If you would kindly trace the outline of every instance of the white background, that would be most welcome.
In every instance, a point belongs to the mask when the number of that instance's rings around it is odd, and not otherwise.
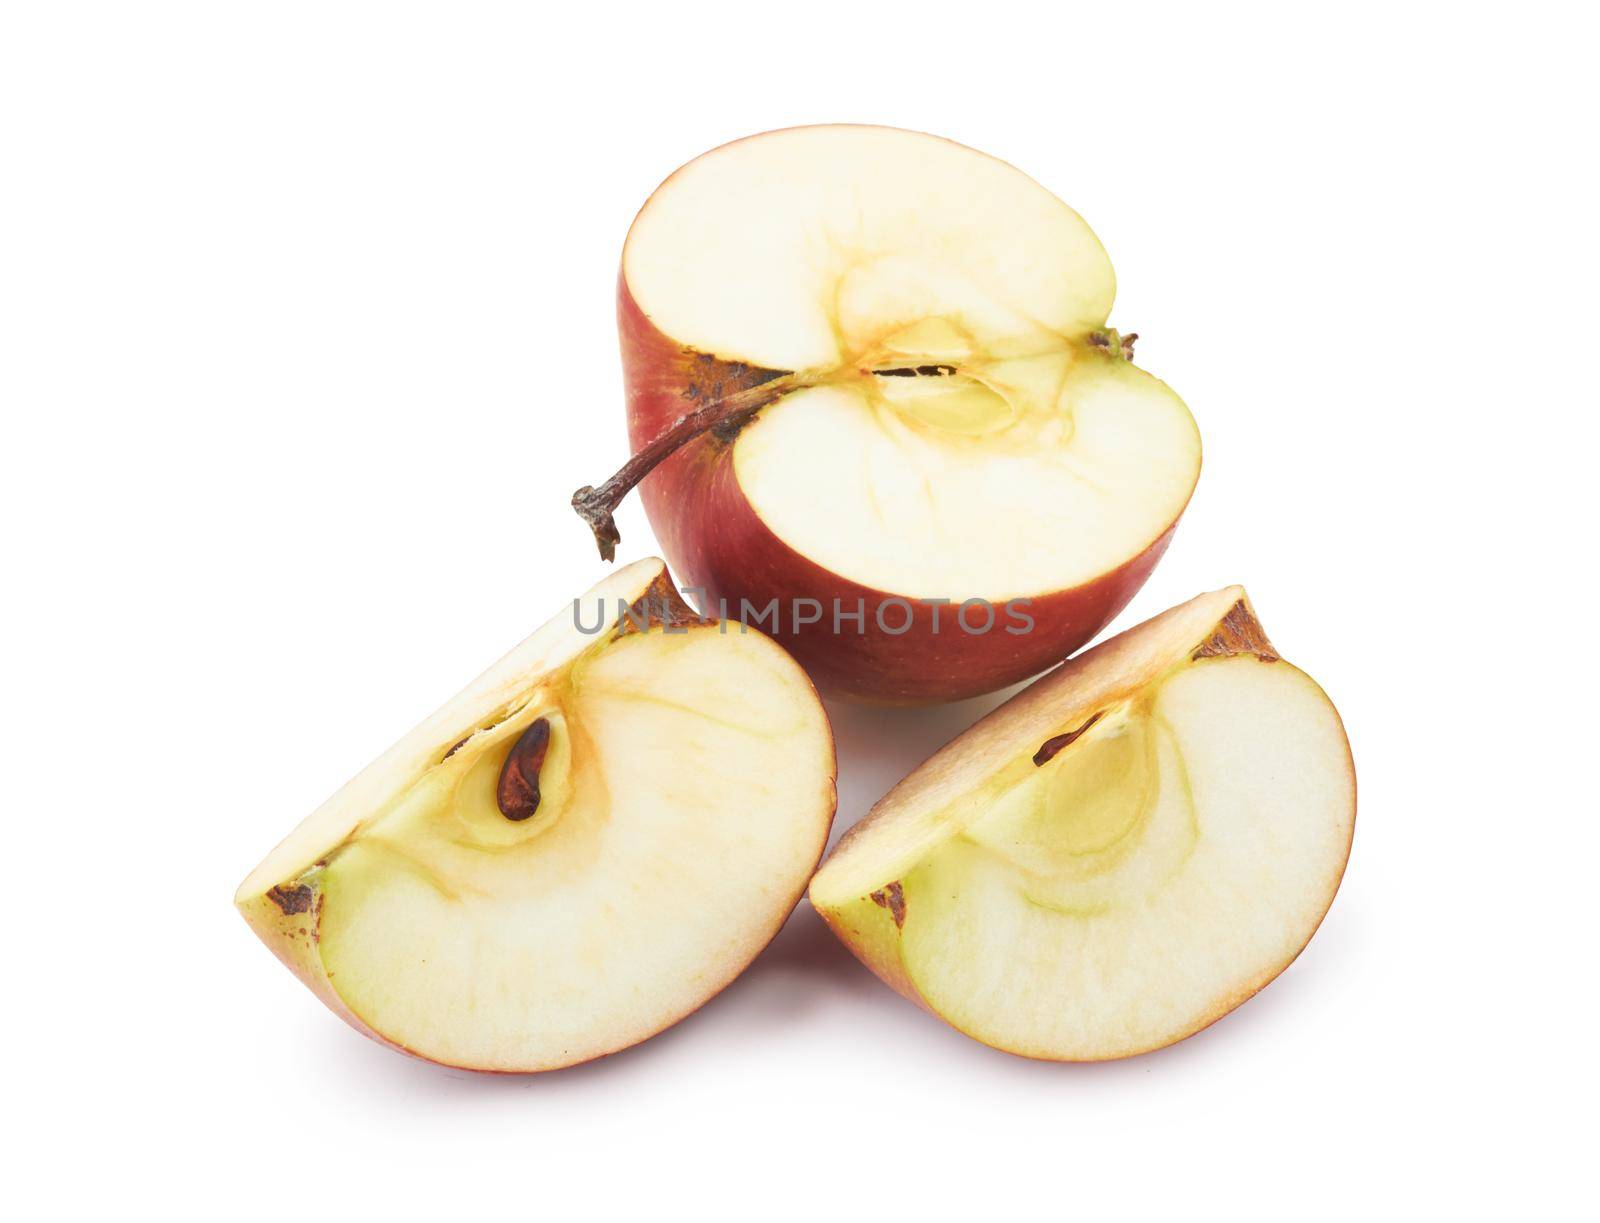
[[[10,3],[0,19],[0,374],[5,551],[6,1101],[19,1193],[37,1215],[143,1203],[195,1218],[609,1217],[617,1213],[849,1217],[1208,1214],[1289,1217],[1456,1206],[1569,1217],[1595,1202],[1594,448],[1597,443],[1593,34],[1581,6],[833,5],[508,6]],[[1184,394],[1204,432],[1207,467],[1173,548],[1120,625],[1227,581],[1245,581],[1277,646],[1324,683],[1351,728],[1363,803],[1344,889],[1310,950],[1266,993],[1192,1041],[1124,1064],[1038,1065],[981,1048],[895,997],[855,963],[804,905],[747,975],[695,1017],[632,1052],[543,1078],[486,1078],[406,1060],[345,1029],[274,961],[231,910],[233,886],[284,832],[352,772],[601,572],[566,499],[626,455],[612,302],[620,239],[661,177],[705,148],[763,128],[844,119],[938,131],[1015,162],[1083,212],[1112,253],[1122,289],[1112,325],[1141,332],[1140,362]],[[990,701],[915,714],[834,710],[844,766],[838,830]],[[633,500],[621,516],[626,560],[653,546]]]

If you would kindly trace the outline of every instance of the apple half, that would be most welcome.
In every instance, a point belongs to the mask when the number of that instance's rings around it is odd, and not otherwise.
[[[835,754],[828,721],[809,679],[782,649],[758,633],[698,620],[679,597],[659,559],[623,567],[539,630],[342,788],[289,835],[240,885],[235,903],[262,940],[333,1010],[368,1036],[428,1060],[480,1070],[536,1072],[577,1063],[641,1042],[693,1011],[735,978],[780,929],[824,849],[835,805]]]
[[[1184,603],[1066,663],[988,715],[905,778],[842,840],[811,882],[809,898],[838,936],[885,982],[961,1031],[996,1048],[1036,1058],[1073,1061],[1113,1059],[1163,1047],[1206,1027],[1268,984],[1306,946],[1333,900],[1350,850],[1356,808],[1353,763],[1339,715],[1318,685],[1275,653],[1240,586]]]
[[[638,482],[655,535],[687,590],[701,591],[722,614],[752,619],[793,652],[825,691],[888,703],[954,699],[999,689],[1054,664],[1093,637],[1133,597],[1164,550],[1199,476],[1201,441],[1186,406],[1165,384],[1131,364],[1133,340],[1106,327],[1116,282],[1106,253],[1083,219],[1040,185],[1007,163],[935,136],[875,126],[817,126],[770,132],[714,149],[679,169],[649,198],[631,227],[622,259],[618,308],[633,458],[605,485],[580,489],[573,499],[609,559],[618,536],[611,511]]]

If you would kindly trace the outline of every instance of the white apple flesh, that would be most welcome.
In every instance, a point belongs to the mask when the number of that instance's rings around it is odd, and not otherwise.
[[[404,1051],[444,1064],[492,1071],[546,1071],[636,1044],[693,1011],[737,976],[781,927],[822,852],[834,808],[835,752],[826,716],[804,671],[766,637],[693,620],[658,560],[645,560],[620,570],[541,629],[376,761],[300,825],[241,885],[235,901],[255,931],[323,1001],[363,1032]],[[577,626],[598,624],[597,601],[606,608],[607,631],[591,636]],[[636,616],[611,627],[620,601]]]
[[[997,1048],[1037,1058],[1083,1061],[1122,1057],[1170,1045],[1228,1013],[1277,975],[1305,947],[1333,900],[1350,850],[1355,810],[1355,772],[1339,715],[1315,682],[1275,654],[1240,587],[1229,587],[1179,606],[1066,663],[993,712],[903,780],[843,839],[810,884],[811,901],[843,941],[886,982],[958,1029]]]

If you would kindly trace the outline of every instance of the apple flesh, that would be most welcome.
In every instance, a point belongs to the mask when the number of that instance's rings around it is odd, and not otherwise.
[[[1050,666],[1092,638],[1131,599],[1164,550],[1199,476],[1200,442],[1190,413],[1168,386],[1131,364],[1132,342],[1106,327],[1115,281],[1103,247],[1078,215],[1014,167],[944,139],[882,127],[828,126],[775,131],[715,149],[678,170],[647,201],[628,234],[619,285],[619,322],[634,459],[605,486],[581,489],[573,501],[609,551],[617,539],[610,511],[637,481],[661,548],[685,582],[727,615],[759,616],[777,600],[778,623],[759,619],[827,691],[885,703],[948,700],[993,690]]]
[[[770,639],[695,619],[656,559],[624,567],[546,625],[356,777],[290,834],[240,886],[235,902],[256,933],[332,1009],[363,1032],[404,1051],[448,1065],[495,1071],[546,1071],[639,1043],[691,1012],[736,977],[780,928],[822,852],[834,809],[835,758],[827,718],[805,673]]]
[[[1112,639],[1046,675],[953,741],[891,790],[839,844],[809,886],[813,906],[859,958],[896,990],[985,1044],[1031,1057],[1078,1062],[1118,1058],[1166,1046],[1208,1026],[1272,980],[1305,947],[1333,900],[1350,850],[1355,810],[1355,773],[1339,715],[1315,682],[1276,655],[1239,586],[1198,597]]]

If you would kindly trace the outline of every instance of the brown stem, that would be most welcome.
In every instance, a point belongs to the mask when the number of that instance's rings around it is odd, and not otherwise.
[[[730,441],[759,411],[796,384],[792,375],[758,384],[708,402],[685,415],[634,454],[612,477],[599,486],[583,486],[572,495],[572,506],[593,532],[603,560],[613,561],[620,536],[612,514],[628,493],[654,468],[685,445],[710,430],[722,441]]]

